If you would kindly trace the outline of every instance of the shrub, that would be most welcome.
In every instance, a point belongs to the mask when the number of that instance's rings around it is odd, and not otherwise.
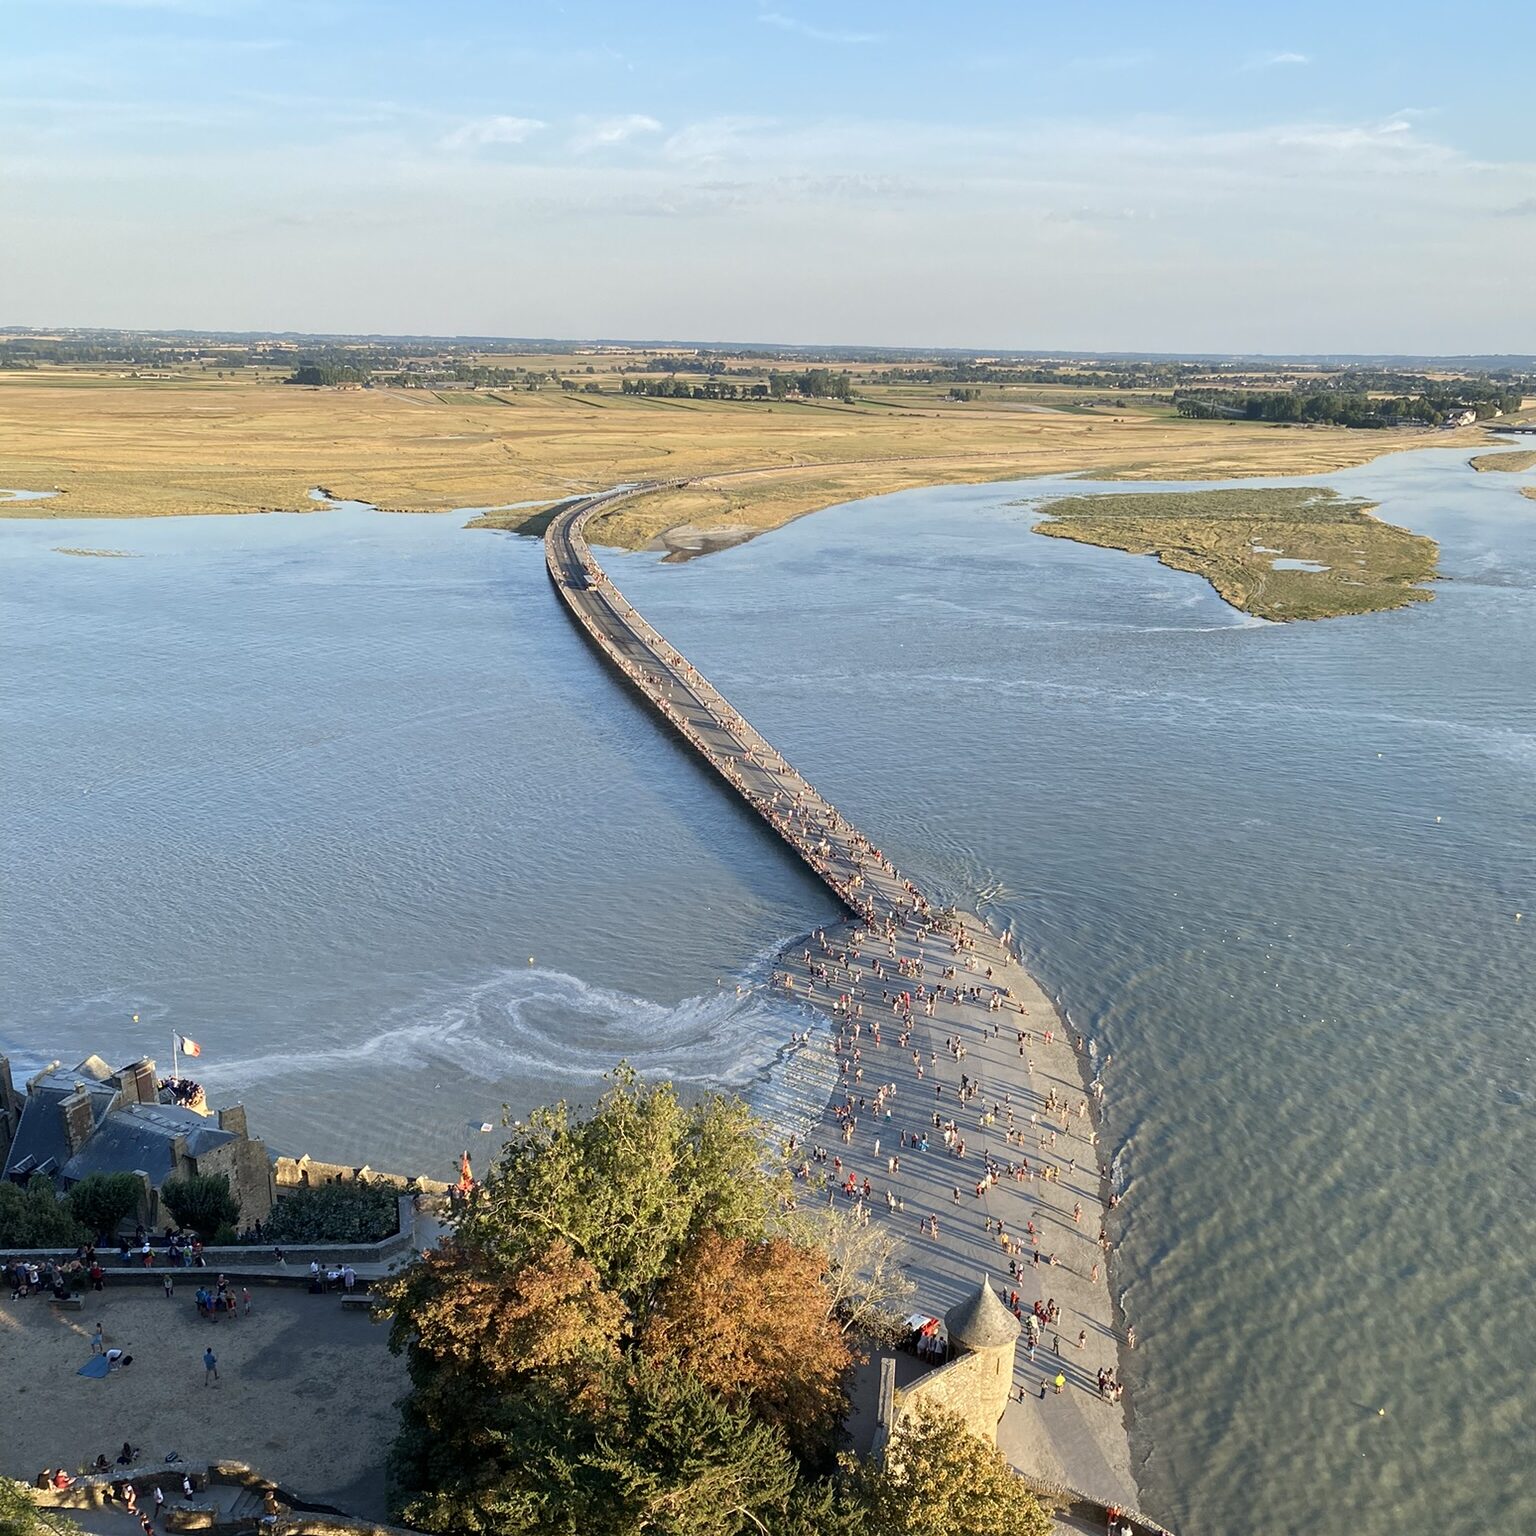
[[[393,1235],[398,1229],[398,1191],[392,1186],[353,1180],[306,1187],[280,1199],[264,1227],[264,1239],[269,1242],[295,1244],[352,1244],[376,1242]]]
[[[113,1174],[91,1174],[74,1186],[69,1192],[64,1202],[75,1217],[98,1239],[112,1240],[124,1220],[137,1211],[143,1187],[140,1180],[131,1172]]]
[[[10,1182],[0,1182],[0,1248],[36,1248],[73,1247],[90,1239],[91,1235],[76,1217],[67,1204],[58,1200],[51,1182],[46,1177],[33,1177],[25,1188]]]
[[[239,1220],[239,1206],[231,1192],[227,1175],[195,1175],[168,1178],[161,1189],[161,1199],[180,1227],[191,1228],[207,1242],[224,1224],[232,1225]]]

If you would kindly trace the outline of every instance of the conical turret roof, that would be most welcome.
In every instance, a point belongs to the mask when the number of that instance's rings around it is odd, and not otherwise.
[[[1020,1324],[983,1275],[978,1288],[971,1294],[950,1308],[945,1315],[945,1327],[952,1345],[973,1349],[993,1347],[1014,1342],[1020,1334]]]

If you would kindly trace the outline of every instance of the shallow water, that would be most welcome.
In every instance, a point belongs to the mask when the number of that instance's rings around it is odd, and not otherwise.
[[[836,509],[682,567],[617,555],[609,567],[632,598],[815,781],[919,879],[1013,927],[1039,974],[1109,1054],[1110,1136],[1130,1198],[1116,1277],[1141,1340],[1128,1362],[1145,1504],[1185,1533],[1536,1529],[1532,1388],[1533,932],[1536,883],[1536,511],[1514,477],[1474,475],[1459,451],[1429,450],[1326,479],[1443,545],[1436,601],[1391,615],[1276,627],[1234,614],[1199,580],[1128,555],[1030,536],[1021,499],[1087,488],[1072,480],[921,491]],[[536,543],[346,507],[309,516],[114,523],[111,540],[139,561],[69,561],[50,550],[100,533],[100,525],[4,523],[7,834],[3,1044],[19,1057],[165,1050],[172,1025],[204,1042],[203,1074],[216,1098],[240,1094],[274,1144],[387,1164],[446,1163],[496,1105],[593,1092],[593,1073],[621,1054],[694,1081],[757,1085],[791,1021],[755,988],[774,945],[830,914],[827,896],[603,672],[557,607]]]

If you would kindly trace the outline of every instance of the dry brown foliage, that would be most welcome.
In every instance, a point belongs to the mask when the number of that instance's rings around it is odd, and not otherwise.
[[[845,1405],[842,1384],[854,1357],[829,1313],[822,1279],[825,1256],[781,1238],[751,1241],[705,1233],[688,1247],[663,1289],[658,1307],[646,1325],[640,1342],[642,1351],[654,1358],[672,1360],[729,1404],[738,1405],[750,1399],[757,1417],[781,1426],[797,1452],[812,1456],[827,1446]]]

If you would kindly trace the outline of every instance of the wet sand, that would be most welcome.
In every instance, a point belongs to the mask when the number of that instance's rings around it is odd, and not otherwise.
[[[956,954],[952,934],[899,929],[894,948],[857,924],[820,929],[827,951],[860,951],[851,971],[830,961],[815,936],[788,946],[778,961],[786,991],[839,1027],[833,1008],[844,993],[863,1003],[859,1034],[841,1058],[849,1071],[809,1132],[806,1150],[821,1145],[828,1161],[811,1169],[836,1185],[850,1173],[871,1183],[870,1218],[901,1237],[906,1271],[916,1286],[911,1309],[939,1316],[986,1276],[995,1289],[1018,1293],[1021,1311],[1053,1298],[1061,1309],[1058,1324],[1045,1328],[1033,1363],[1023,1337],[1017,1350],[1013,1398],[999,1429],[999,1445],[1013,1465],[1035,1478],[1130,1507],[1138,1502],[1127,1429],[1128,1408],[1100,1399],[1096,1377],[1101,1366],[1116,1374],[1123,1335],[1098,1234],[1113,1223],[1100,1163],[1108,1163],[1087,1086],[1090,1057],[1077,1051],[1051,1000],[1002,942],[971,914],[958,915],[971,947]],[[906,1048],[898,1044],[903,1024],[883,995],[919,987],[980,988],[983,997],[938,1002],[931,1020],[916,1000]],[[889,1118],[870,1109],[858,1114],[848,1143],[833,1110],[849,1093],[869,1101],[881,1085],[894,1085]],[[963,1155],[946,1147],[934,1118],[954,1124]],[[903,979],[896,972],[901,957],[924,964],[921,978]],[[1038,1394],[1060,1372],[1068,1381],[1063,1394]],[[1065,1121],[1044,1108],[1052,1094],[1069,1108]],[[1004,1169],[997,1182],[984,1182],[987,1156]],[[1027,1163],[1032,1176],[1018,1181],[1005,1171]],[[1003,988],[1012,993],[995,1012],[988,1003]],[[979,1090],[961,1102],[962,1075]],[[814,1196],[846,1209],[849,1196]],[[1027,1227],[1032,1221],[1038,1236],[1039,1265]],[[876,958],[887,970],[883,980],[869,969]],[[1010,1259],[1022,1267],[1022,1278],[1010,1277]],[[1002,1222],[1002,1233],[987,1230],[987,1219]],[[887,1190],[905,1209],[888,1209]],[[922,1225],[936,1216],[937,1237]],[[911,1144],[926,1133],[927,1152]],[[948,1049],[958,1039],[963,1059]]]

